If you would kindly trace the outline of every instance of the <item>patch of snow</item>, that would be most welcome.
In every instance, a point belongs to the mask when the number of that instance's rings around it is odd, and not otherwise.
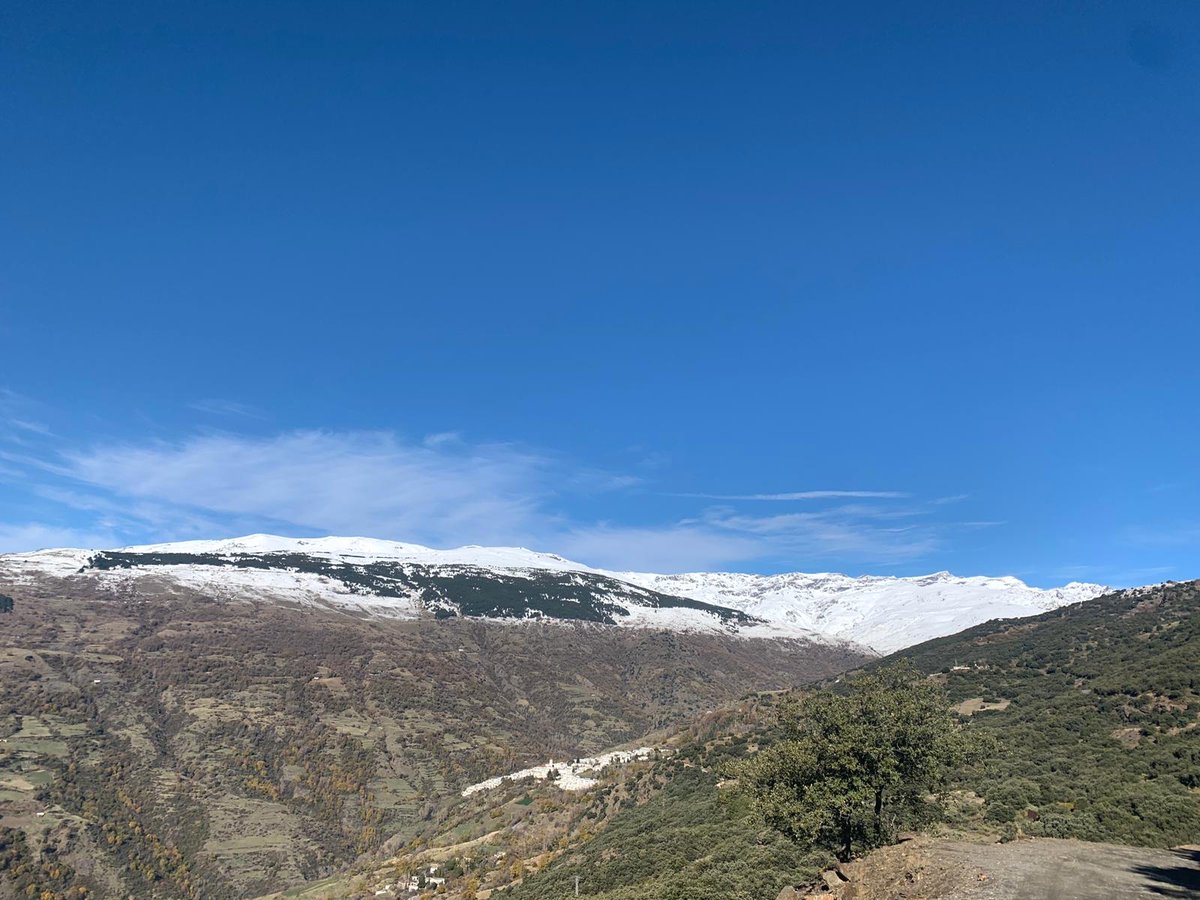
[[[419,614],[420,608],[416,597],[395,597],[358,593],[349,589],[343,582],[314,573],[277,569],[222,567],[183,564],[129,569],[102,570],[96,574],[103,580],[116,581],[141,578],[166,578],[220,600],[270,603],[284,601],[306,606],[329,606],[391,618],[413,618]]]
[[[21,582],[48,575],[55,577],[65,577],[79,571],[88,561],[95,551],[78,549],[50,549],[31,552],[0,555],[0,572],[12,581]]]

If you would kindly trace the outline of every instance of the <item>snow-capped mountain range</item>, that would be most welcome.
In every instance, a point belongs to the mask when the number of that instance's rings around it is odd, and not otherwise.
[[[943,572],[917,577],[848,576],[839,574],[644,573],[603,571],[556,555],[519,548],[469,546],[446,550],[362,537],[288,538],[262,534],[224,540],[176,542],[102,550],[59,549],[0,556],[0,592],[47,579],[83,580],[101,589],[180,586],[224,600],[330,607],[358,615],[400,617],[468,615],[502,619],[581,620],[611,625],[687,630],[722,630],[749,637],[774,637],[857,644],[883,654],[992,619],[1027,616],[1095,597],[1107,590],[1104,586],[1074,582],[1053,590],[1030,587],[1015,577],[962,577]]]

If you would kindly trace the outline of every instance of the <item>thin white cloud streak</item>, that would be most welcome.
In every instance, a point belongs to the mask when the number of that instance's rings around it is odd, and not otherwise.
[[[694,493],[677,494],[676,496],[725,501],[771,501],[775,502],[849,498],[895,499],[910,497],[910,493],[897,491],[845,490],[810,490],[796,492],[728,495],[722,494]]]
[[[40,406],[29,398],[8,388],[0,388],[0,429],[8,432],[5,436],[9,441],[19,444],[25,444],[21,436],[40,438],[51,437],[53,433],[52,429],[39,419]]]
[[[247,404],[218,398],[210,398],[195,401],[187,405],[190,409],[212,415],[266,420],[267,416],[261,411]]]
[[[19,430],[42,436],[51,436],[53,433],[49,426],[39,422],[15,418],[7,419],[9,425]]]
[[[907,528],[883,529],[852,521],[839,521],[831,517],[815,516],[783,522],[759,522],[750,517],[733,517],[686,521],[665,526],[625,527],[605,525],[574,529],[558,539],[562,554],[602,568],[667,572],[711,571],[715,569],[745,570],[765,561],[776,567],[812,571],[815,561],[837,559],[893,564],[922,557],[940,548],[942,542],[933,532]]]
[[[931,505],[939,506],[952,504],[964,501],[970,498],[970,494],[958,494],[940,497],[929,501]]]
[[[756,536],[774,559],[796,562],[803,569],[806,561],[836,558],[892,563],[920,558],[941,548],[943,540],[936,523],[891,525],[904,514],[892,516],[874,515],[855,506],[818,511],[770,516],[753,516],[725,510],[709,510],[704,520],[709,527],[730,533]],[[914,511],[907,516],[920,515]]]

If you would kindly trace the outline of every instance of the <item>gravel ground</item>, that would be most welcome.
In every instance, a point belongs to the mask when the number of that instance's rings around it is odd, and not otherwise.
[[[1051,839],[1022,840],[1004,844],[988,844],[923,838],[878,851],[841,869],[841,877],[829,872],[830,892],[806,895],[837,900],[1132,900],[1136,898],[1200,898],[1200,848],[1159,850]]]
[[[976,881],[974,892],[951,896],[984,900],[1119,900],[1126,898],[1200,897],[1200,850],[1165,851],[1069,841],[1041,840],[988,845],[948,843],[934,849],[934,858],[946,864],[979,868],[987,877],[986,881]]]

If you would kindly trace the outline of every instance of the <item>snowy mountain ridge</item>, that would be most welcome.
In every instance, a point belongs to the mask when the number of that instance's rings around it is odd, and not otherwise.
[[[1015,577],[957,576],[947,572],[910,577],[801,573],[761,575],[728,572],[668,574],[606,571],[526,548],[468,546],[447,550],[363,537],[291,538],[258,534],[238,538],[131,546],[114,550],[49,550],[0,556],[0,587],[41,577],[84,578],[106,586],[158,579],[225,599],[327,606],[370,616],[401,617],[463,615],[507,619],[579,619],[606,624],[674,630],[723,630],[749,637],[782,637],[829,643],[854,643],[883,654],[992,619],[1028,616],[1101,595],[1106,587],[1075,582],[1051,590],[1031,587]]]
[[[487,547],[472,545],[451,549],[435,549],[416,544],[364,537],[340,537],[292,538],[266,534],[255,534],[236,538],[213,540],[200,540],[132,546],[118,548],[121,552],[141,553],[246,554],[269,553],[293,553],[330,558],[354,559],[366,562],[389,561],[429,565],[452,565],[510,569],[542,569],[564,571],[600,571],[553,554],[539,552],[520,547]]]

